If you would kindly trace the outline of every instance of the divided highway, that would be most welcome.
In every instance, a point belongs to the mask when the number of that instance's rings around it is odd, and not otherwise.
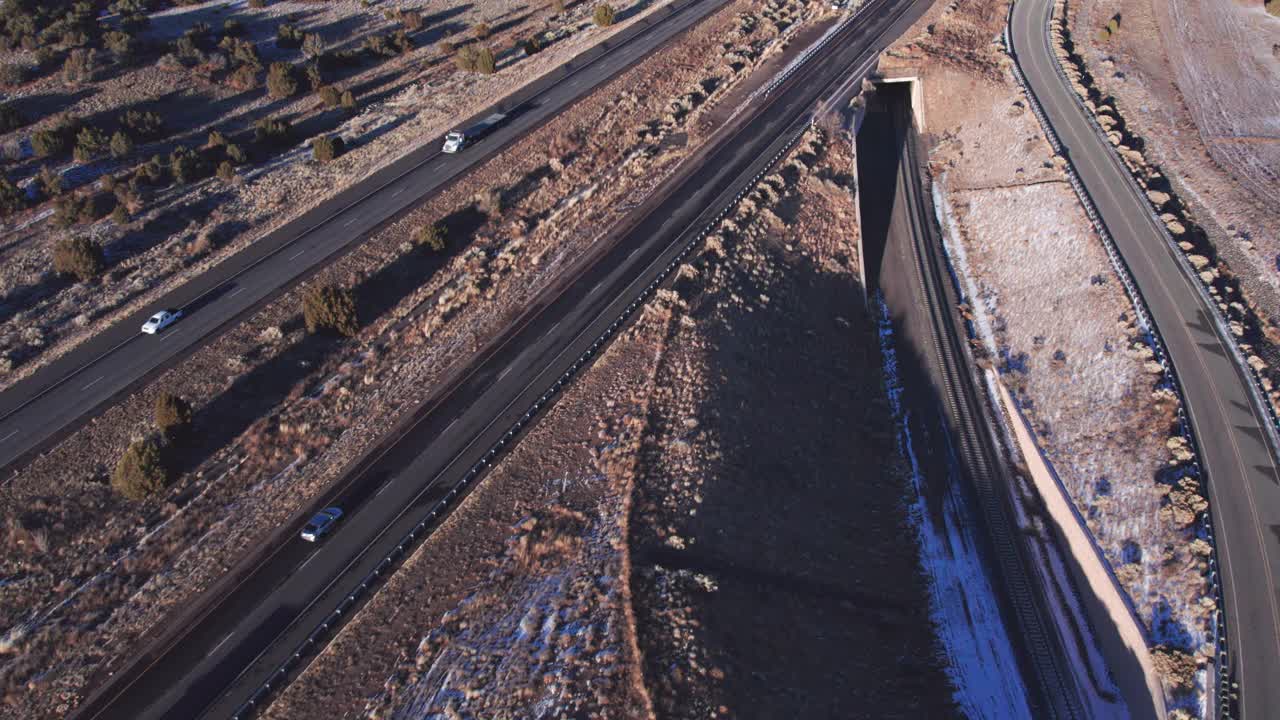
[[[351,512],[331,538],[314,546],[295,539],[281,547],[172,646],[86,704],[75,716],[81,719],[230,717],[269,677],[278,688],[276,670],[424,515],[428,507],[458,482],[532,405],[612,323],[634,308],[641,294],[774,160],[807,127],[813,106],[854,75],[868,73],[876,56],[926,10],[931,0],[875,0],[765,99],[736,119],[658,194],[638,210],[607,252],[585,264],[558,293],[537,302],[523,321],[447,395],[356,479],[349,494],[336,500]]]
[[[1132,186],[1126,170],[1106,141],[1098,135],[1072,91],[1055,69],[1056,58],[1045,28],[1053,0],[1017,0],[1011,17],[1010,34],[1015,58],[1119,250],[1145,300],[1176,369],[1207,478],[1222,579],[1230,654],[1228,667],[1241,690],[1236,716],[1248,718],[1280,718],[1280,558],[1280,474],[1267,428],[1268,414],[1255,403],[1246,372],[1233,361],[1232,340],[1221,336],[1201,292],[1181,266],[1182,260],[1167,242],[1146,201]]]
[[[719,8],[726,0],[684,0],[654,13],[581,55],[563,69],[550,73],[472,120],[494,112],[507,112],[512,119],[485,139],[457,155],[440,153],[441,138],[428,139],[423,146],[158,299],[155,304],[123,319],[0,394],[0,468],[7,468],[74,430],[117,398],[214,339],[242,317],[350,249],[368,235],[598,87]],[[156,336],[141,335],[139,328],[156,309],[183,308],[187,317]]]

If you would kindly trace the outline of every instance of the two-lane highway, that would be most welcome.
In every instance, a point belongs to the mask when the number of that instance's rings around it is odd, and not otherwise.
[[[0,468],[6,468],[64,436],[119,397],[207,343],[247,314],[354,246],[369,234],[533,129],[722,6],[726,0],[678,0],[579,56],[563,70],[556,70],[472,119],[497,111],[511,113],[510,121],[481,142],[456,155],[440,153],[441,138],[428,139],[423,146],[156,300],[154,305],[124,318],[0,394]],[[155,310],[182,307],[187,316],[155,337],[140,334],[139,327]]]
[[[738,118],[631,219],[609,250],[580,270],[560,293],[540,301],[502,344],[357,479],[350,494],[336,501],[351,511],[337,532],[316,547],[292,539],[167,651],[80,710],[78,718],[226,718],[250,698],[312,632],[397,544],[446,488],[454,487],[520,416],[620,317],[705,228],[747,188],[807,126],[810,108],[854,71],[866,74],[878,53],[927,9],[929,0],[877,0],[772,96]]]
[[[1245,371],[1233,361],[1232,339],[1221,336],[1201,292],[1165,238],[1145,199],[1134,188],[1125,169],[1107,142],[1098,135],[1072,91],[1054,67],[1057,62],[1045,28],[1053,0],[1017,0],[1011,19],[1012,50],[1031,90],[1042,107],[1145,299],[1177,372],[1207,478],[1225,598],[1231,669],[1240,687],[1239,715],[1248,718],[1280,718],[1280,534],[1280,475],[1267,427],[1268,415],[1255,403]]]

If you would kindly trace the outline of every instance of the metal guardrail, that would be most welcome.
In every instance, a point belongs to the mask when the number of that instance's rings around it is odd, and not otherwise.
[[[795,147],[815,120],[811,118],[791,131],[795,134],[699,233],[688,241],[682,249],[574,362],[528,409],[506,432],[421,519],[377,565],[308,636],[233,715],[232,720],[246,720],[267,706],[272,693],[286,685],[292,672],[325,646],[326,640],[341,624],[354,605],[376,588],[391,574],[392,566],[408,554],[467,488],[495,463],[499,453],[554,400],[567,383],[603,349],[606,343],[614,337],[669,276],[675,272],[688,256],[741,201],[778,162]]]
[[[1003,39],[1006,50],[1014,62],[1010,69],[1024,90],[1029,104],[1056,154],[1065,160],[1068,179],[1101,240],[1111,263],[1134,307],[1139,324],[1145,332],[1145,337],[1179,402],[1177,414],[1180,434],[1186,439],[1193,453],[1193,459],[1189,466],[1194,475],[1205,480],[1198,491],[1208,504],[1207,477],[1201,465],[1199,445],[1185,412],[1185,397],[1178,376],[1148,309],[1145,300],[1113,238],[1097,211],[1091,196],[1081,181],[1072,162],[1020,69],[1010,35],[1015,0],[1010,3]],[[1228,647],[1223,590],[1218,577],[1218,551],[1213,532],[1212,516],[1213,508],[1211,503],[1200,519],[1202,527],[1212,549],[1209,559],[1208,580],[1216,605],[1212,627],[1218,680],[1216,688],[1211,688],[1215,717],[1230,717],[1229,711],[1224,709],[1223,698],[1232,682],[1228,668]],[[1155,223],[1182,261],[1177,264],[1185,270],[1185,258],[1157,216],[1152,212]],[[1083,105],[1077,94],[1072,90],[1076,102],[1101,136],[1105,139],[1106,133]],[[1071,82],[1055,56],[1052,64],[1060,78],[1071,90]],[[1044,31],[1052,46],[1052,25],[1055,14],[1051,11],[1045,23]],[[1129,172],[1124,172],[1128,181],[1137,191],[1136,184]],[[1196,276],[1194,284],[1204,293],[1204,287]],[[1240,361],[1239,352],[1234,343],[1228,342]]]

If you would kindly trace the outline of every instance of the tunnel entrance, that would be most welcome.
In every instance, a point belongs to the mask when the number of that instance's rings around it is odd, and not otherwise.
[[[856,158],[859,183],[859,199],[863,264],[868,295],[879,290],[884,257],[896,204],[900,196],[901,161],[911,110],[911,83],[890,83],[877,86],[876,91],[869,96],[864,119],[856,137]]]

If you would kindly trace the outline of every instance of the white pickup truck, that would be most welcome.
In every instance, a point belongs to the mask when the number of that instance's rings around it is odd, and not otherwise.
[[[494,113],[474,125],[463,130],[450,132],[446,135],[442,150],[446,153],[455,153],[486,135],[506,120],[507,116],[501,113]]]

